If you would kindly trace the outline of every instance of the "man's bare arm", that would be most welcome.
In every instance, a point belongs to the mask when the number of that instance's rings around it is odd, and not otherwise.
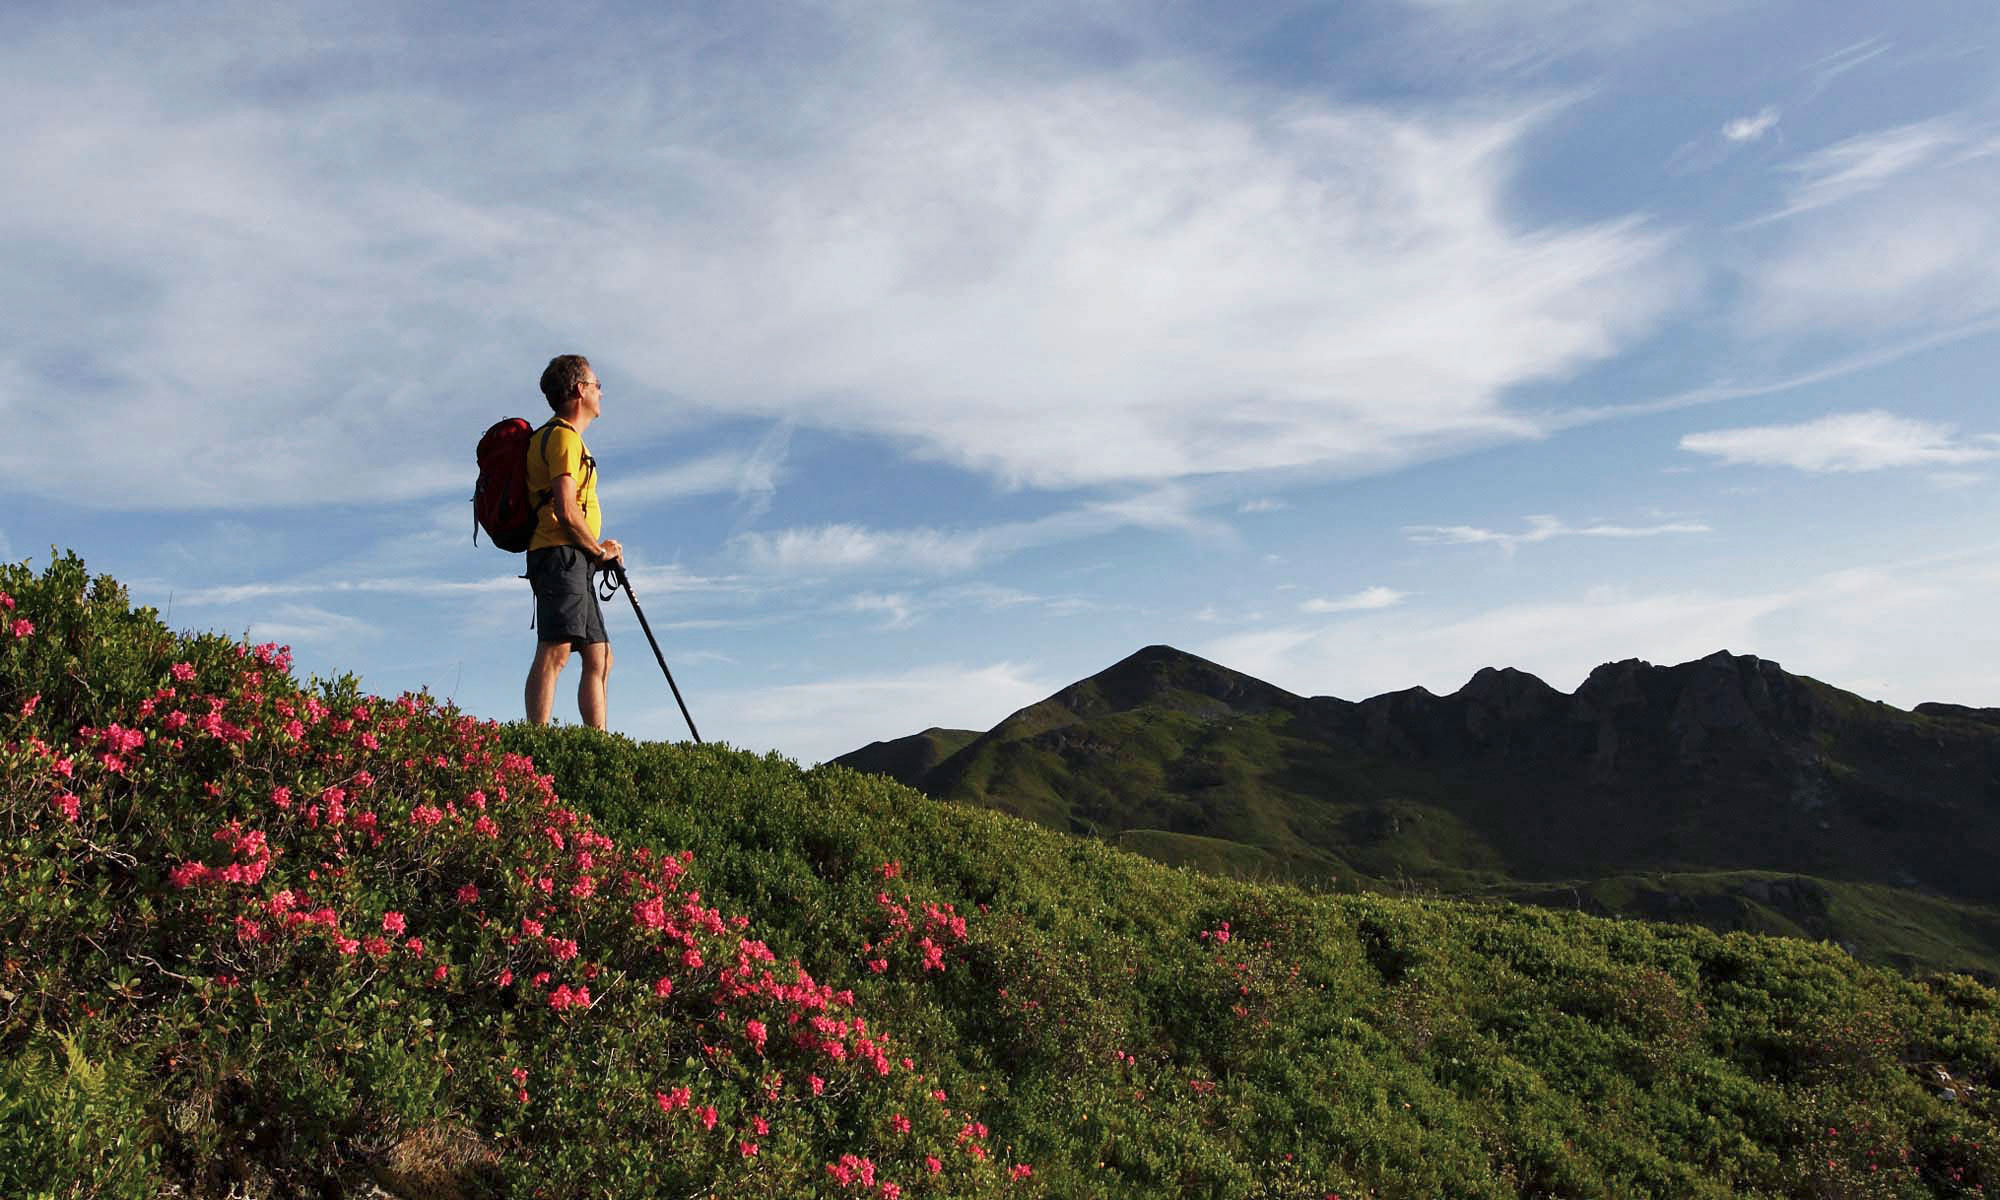
[[[586,519],[578,503],[574,478],[564,473],[552,481],[552,504],[556,519],[575,544],[594,560],[607,563],[619,560],[622,556],[622,547],[616,540],[607,538],[600,541],[591,536]]]

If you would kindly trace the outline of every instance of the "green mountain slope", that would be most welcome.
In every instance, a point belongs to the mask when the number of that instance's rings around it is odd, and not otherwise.
[[[172,635],[72,558],[40,575],[0,570],[0,1196],[333,1195],[1028,1197],[1980,1196],[2000,1178],[2000,995],[1960,975],[1911,980],[1810,943],[1500,905],[1320,893],[1204,876],[991,812],[929,800],[879,777],[708,747],[641,744],[590,732],[481,725],[419,696],[378,700],[342,681],[294,681],[279,649]]]
[[[976,804],[1204,869],[1311,884],[1512,897],[1616,913],[1832,938],[1875,961],[2000,973],[2000,877],[1989,866],[2000,851],[2000,727],[1987,712],[1932,704],[1906,713],[1781,670],[1775,663],[1725,653],[1667,669],[1632,661],[1602,666],[1571,696],[1516,670],[1484,670],[1450,697],[1415,689],[1357,702],[1297,696],[1169,647],[1151,647],[1018,713],[938,762],[912,770],[849,755],[842,763],[882,771],[935,797]],[[1815,895],[1836,898],[1790,918],[1757,899],[1713,900],[1716,873],[1798,874]],[[1649,891],[1607,885],[1632,874],[1653,877]]]

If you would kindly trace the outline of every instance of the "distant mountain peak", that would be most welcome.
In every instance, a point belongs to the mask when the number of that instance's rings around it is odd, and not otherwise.
[[[1202,697],[1234,710],[1255,711],[1298,704],[1302,698],[1268,683],[1168,645],[1149,645],[1102,671],[1057,693],[1051,700],[1080,713],[1119,711],[1165,702],[1171,706],[1184,706],[1189,697]]]

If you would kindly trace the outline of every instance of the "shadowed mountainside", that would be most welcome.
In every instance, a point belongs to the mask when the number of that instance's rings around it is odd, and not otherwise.
[[[1990,867],[2000,847],[2000,711],[1931,704],[1906,712],[1785,671],[1775,662],[1724,652],[1668,668],[1631,660],[1600,666],[1570,695],[1518,670],[1488,668],[1446,697],[1417,688],[1360,701],[1301,696],[1166,646],[1152,646],[1015,714],[951,752],[936,731],[869,747],[835,761],[888,774],[933,796],[994,808],[1174,862],[1233,874],[1380,887],[1396,885],[1839,940],[1883,961],[1991,970],[2000,960],[2000,876]]]

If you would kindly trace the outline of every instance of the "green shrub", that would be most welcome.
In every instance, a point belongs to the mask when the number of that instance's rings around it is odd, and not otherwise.
[[[296,681],[282,648],[174,634],[68,555],[40,574],[0,567],[0,1195],[77,1196],[355,1191],[366,1178],[398,1191],[520,1195],[1429,1197],[1628,1196],[1978,1196],[2000,1176],[2000,996],[1963,976],[1910,982],[1809,944],[1505,907],[1308,893],[1204,877],[987,812],[937,803],[878,778],[728,750],[478,722],[421,696],[370,698],[350,679]]]

